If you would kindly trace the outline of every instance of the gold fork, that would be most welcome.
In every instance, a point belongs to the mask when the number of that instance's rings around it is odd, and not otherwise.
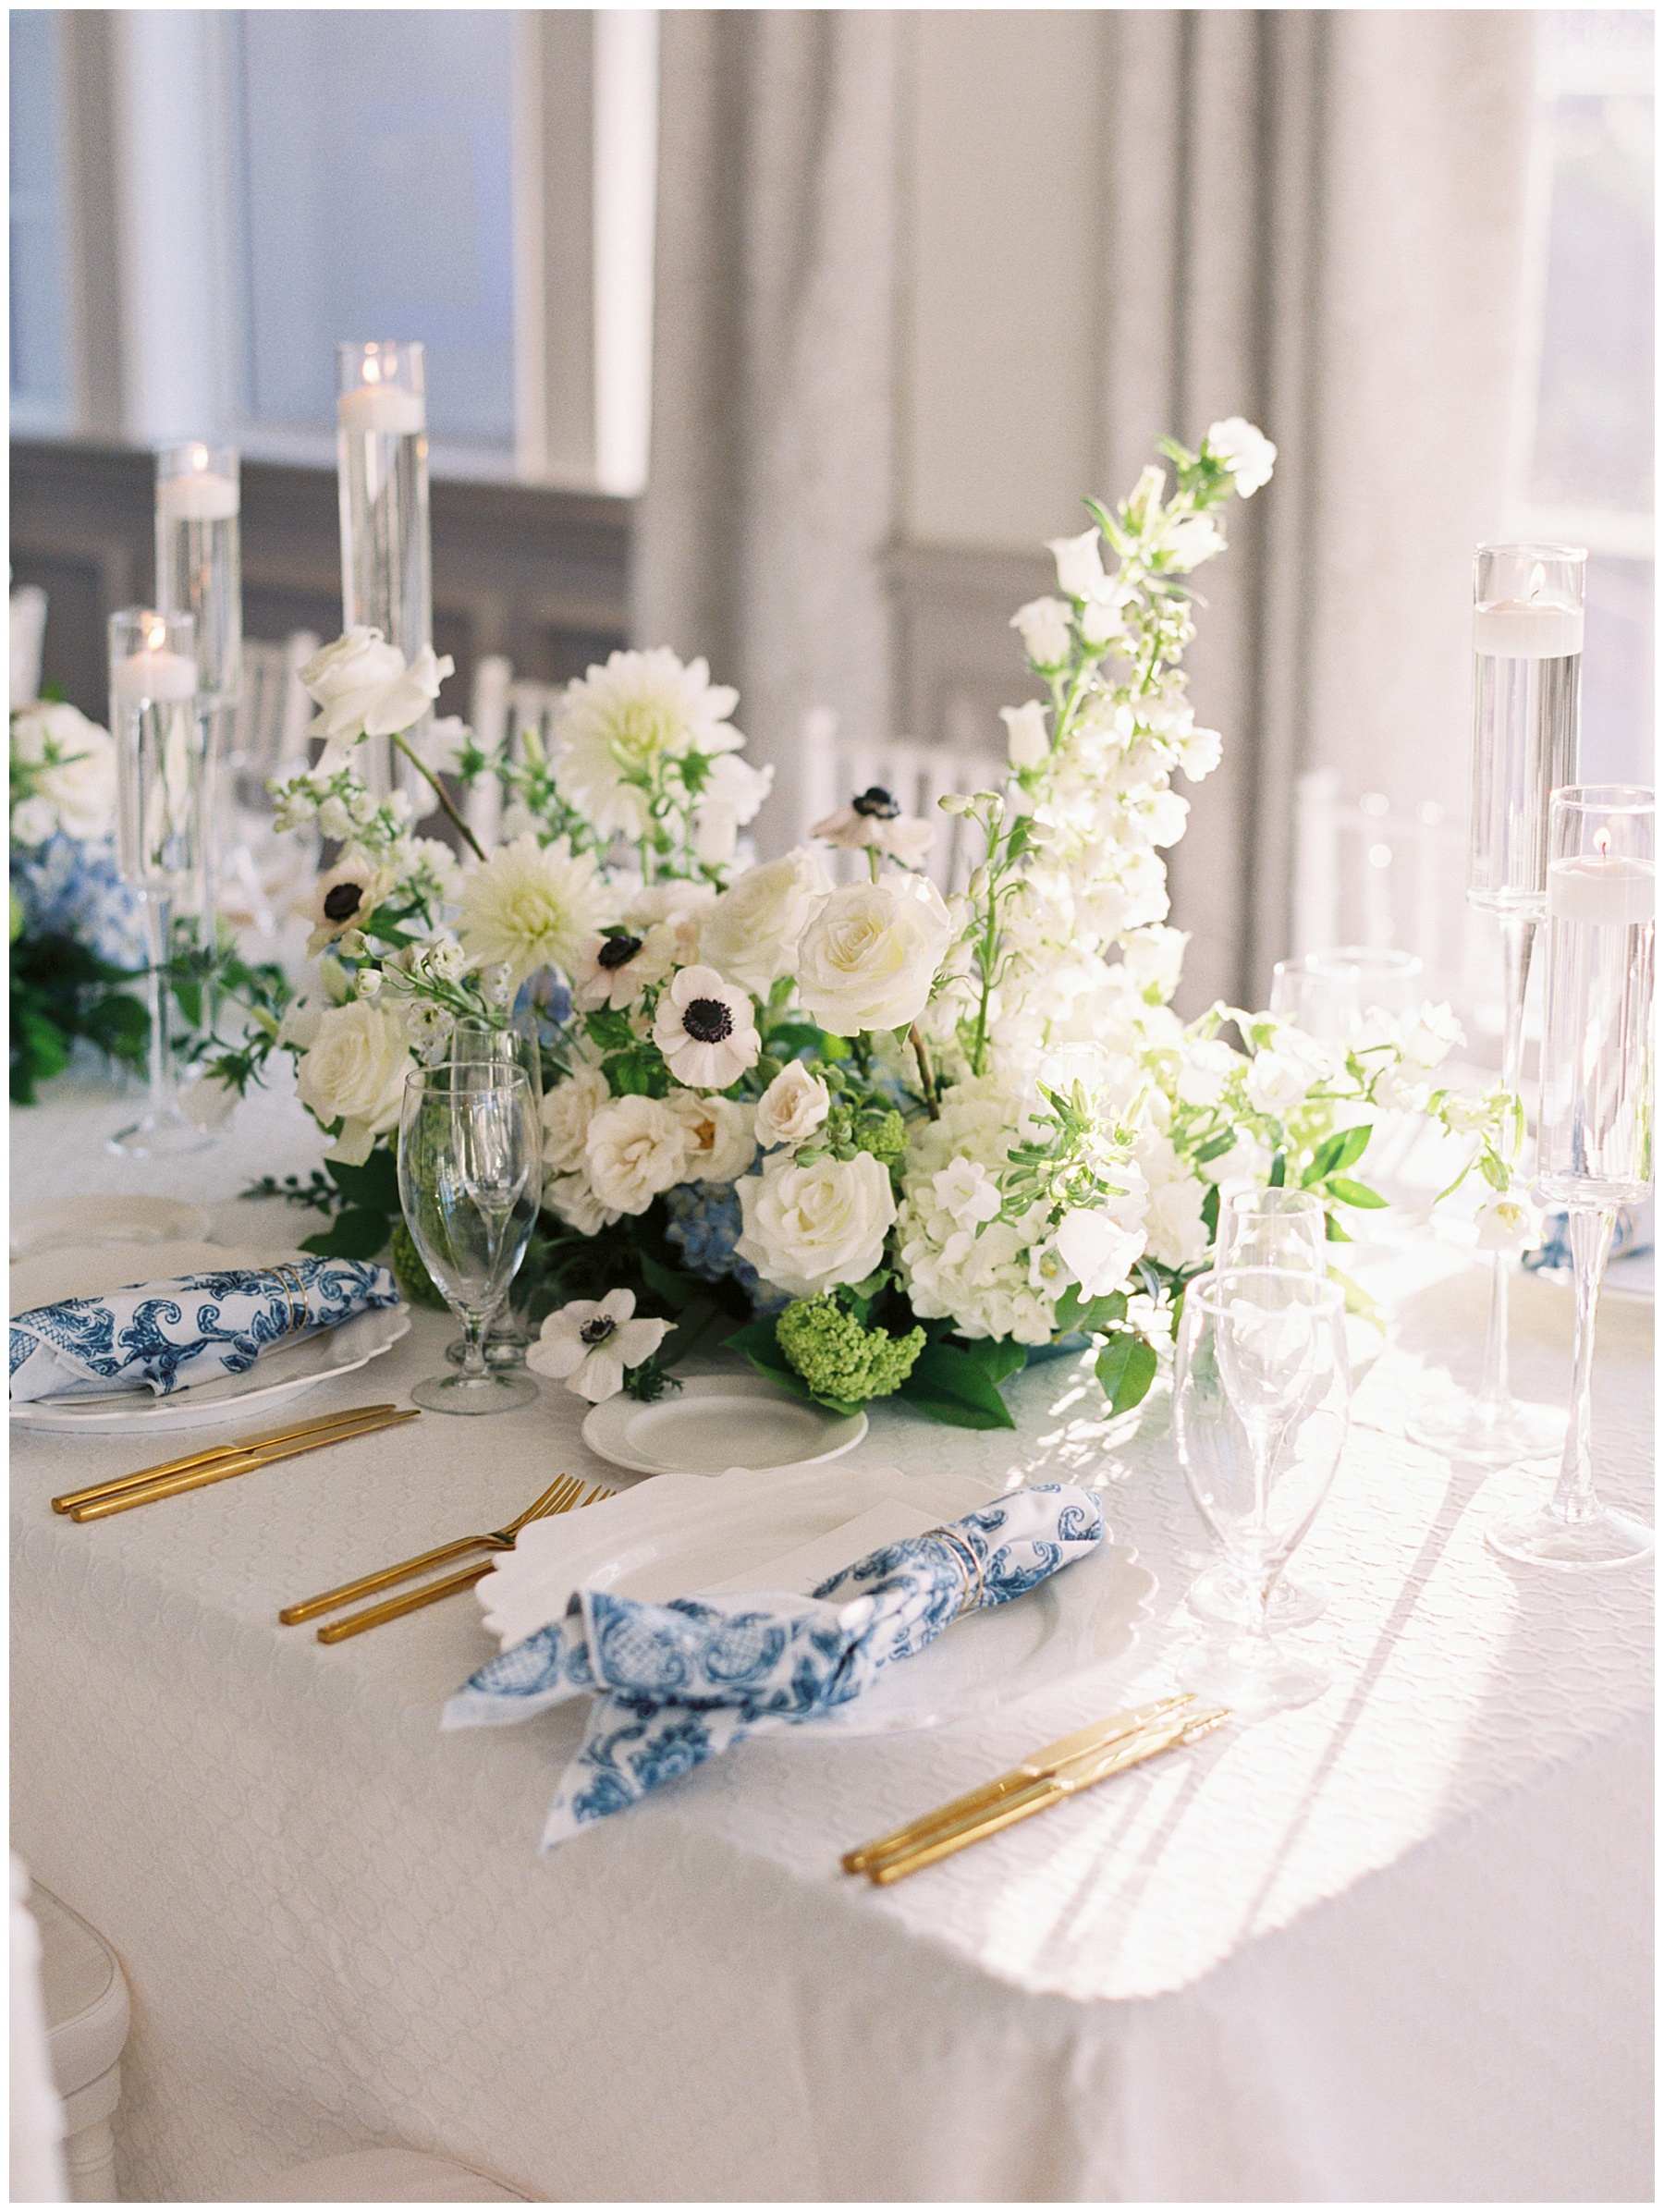
[[[280,1610],[279,1622],[292,1626],[424,1572],[428,1569],[474,1550],[511,1549],[519,1531],[532,1521],[570,1508],[583,1489],[581,1480],[563,1473],[534,1503],[499,1531],[464,1537]]]

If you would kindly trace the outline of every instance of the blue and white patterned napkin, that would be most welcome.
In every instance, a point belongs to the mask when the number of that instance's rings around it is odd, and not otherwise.
[[[334,1326],[364,1311],[395,1305],[398,1295],[388,1269],[357,1261],[305,1256],[276,1269],[204,1272],[33,1309],[10,1321],[10,1399],[12,1403],[146,1387],[158,1395],[249,1369],[264,1349],[286,1339]]]
[[[593,1588],[574,1592],[564,1615],[484,1665],[446,1705],[445,1729],[512,1723],[578,1695],[594,1695],[582,1746],[561,1777],[541,1842],[544,1851],[750,1735],[808,1717],[861,1694],[887,1664],[922,1650],[971,1605],[1005,1605],[1096,1547],[1105,1533],[1100,1505],[1093,1493],[1070,1485],[1040,1485],[1006,1494],[937,1532],[887,1546],[826,1580],[808,1598],[786,1595],[694,1595],[655,1606]]]

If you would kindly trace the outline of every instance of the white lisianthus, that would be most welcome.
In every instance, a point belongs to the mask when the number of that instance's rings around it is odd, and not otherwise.
[[[1047,549],[1055,556],[1059,589],[1071,599],[1088,601],[1104,595],[1107,582],[1102,565],[1100,531],[1095,525],[1076,537],[1047,540]]]
[[[755,1131],[758,1141],[766,1147],[801,1144],[827,1119],[831,1097],[826,1082],[795,1059],[785,1066],[765,1092],[756,1110]]]
[[[1403,1037],[1403,1056],[1410,1068],[1429,1070],[1437,1067],[1463,1041],[1463,1032],[1449,1004],[1425,1001]]]
[[[744,1227],[734,1249],[771,1284],[792,1296],[808,1297],[839,1285],[861,1281],[880,1265],[887,1233],[897,1216],[888,1171],[868,1153],[844,1163],[828,1155],[800,1167],[785,1154],[769,1160],[760,1177],[744,1177],[738,1184]]]
[[[672,1090],[665,1103],[682,1124],[686,1143],[685,1181],[732,1182],[752,1166],[757,1149],[753,1128],[756,1110],[752,1105],[686,1090]]]
[[[554,1179],[544,1183],[542,1204],[554,1212],[560,1220],[581,1235],[593,1236],[619,1219],[619,1210],[602,1204],[586,1173],[575,1172]]]
[[[344,1127],[326,1156],[346,1164],[361,1164],[368,1156],[374,1138],[394,1129],[398,1122],[406,1078],[413,1067],[405,1021],[398,1010],[358,999],[323,1013],[297,1069],[296,1087],[299,1097],[322,1124],[342,1121]]]
[[[552,965],[570,975],[583,937],[597,923],[603,896],[593,854],[573,854],[567,837],[542,848],[529,833],[502,847],[465,878],[459,902],[458,935],[475,966],[501,965],[507,970],[511,991],[542,966]]]
[[[400,648],[386,642],[378,629],[357,625],[329,644],[298,671],[298,678],[320,708],[307,733],[325,739],[327,749],[321,768],[365,736],[392,735],[408,729],[425,714],[455,665],[449,656],[437,660],[430,646],[424,646],[408,668]]]
[[[673,925],[659,923],[648,928],[643,935],[616,932],[588,935],[579,942],[573,972],[573,1004],[582,1012],[607,1007],[619,1011],[639,1001],[649,984],[662,981],[674,966],[677,937]]]
[[[1517,1253],[1541,1241],[1541,1217],[1538,1211],[1525,1197],[1504,1195],[1480,1204],[1474,1216],[1477,1238],[1477,1249],[1484,1253]]]
[[[729,687],[711,685],[707,664],[702,657],[685,666],[666,647],[643,652],[618,651],[566,688],[557,736],[556,780],[563,795],[579,807],[601,836],[640,837],[648,825],[643,785],[657,785],[672,759],[692,753],[711,755],[740,750],[745,739],[728,720],[739,697]]]
[[[1045,705],[1039,701],[1030,701],[1017,708],[1002,708],[999,713],[1007,727],[1009,755],[1013,766],[1020,770],[1038,768],[1049,758],[1050,741],[1046,725]]]
[[[679,970],[656,1004],[653,1037],[678,1082],[698,1089],[726,1090],[757,1061],[762,1046],[749,994],[728,983],[715,968],[701,965]]]
[[[1226,463],[1231,471],[1237,495],[1245,499],[1270,480],[1277,457],[1277,448],[1256,427],[1239,415],[1210,424],[1204,439],[1204,449]]]
[[[1059,666],[1068,660],[1071,648],[1071,609],[1066,602],[1046,595],[1030,602],[1019,609],[1009,625],[1020,631],[1027,656],[1036,667],[1046,670]]]
[[[11,835],[16,843],[29,847],[42,843],[57,830],[84,842],[101,839],[111,834],[116,788],[116,749],[108,733],[67,703],[44,703],[17,713],[11,723],[12,759],[31,771],[25,779],[30,793],[11,813]]]
[[[1064,1216],[1056,1231],[1057,1251],[1084,1296],[1091,1298],[1108,1295],[1124,1288],[1133,1265],[1144,1250],[1145,1235],[1143,1228],[1127,1228],[1107,1210],[1078,1209]]]
[[[544,1160],[551,1175],[572,1176],[583,1168],[589,1128],[596,1113],[610,1101],[610,1090],[605,1076],[598,1068],[583,1068],[544,1092],[539,1110],[544,1129]]]
[[[700,951],[703,961],[763,996],[775,981],[792,971],[799,939],[833,888],[822,856],[812,848],[799,847],[775,861],[747,870],[716,899],[701,917]]]
[[[836,889],[801,936],[798,953],[799,997],[813,1018],[832,1033],[850,1037],[870,1029],[895,1029],[908,1025],[924,1010],[951,934],[948,910],[939,892],[926,878],[908,877]]]
[[[600,1204],[632,1216],[645,1213],[655,1196],[684,1179],[687,1156],[686,1130],[679,1118],[663,1102],[640,1095],[627,1095],[604,1105],[591,1118],[585,1140],[585,1164],[590,1184]]]
[[[527,1349],[526,1365],[532,1370],[564,1381],[568,1389],[595,1404],[602,1402],[621,1391],[626,1370],[640,1365],[656,1351],[672,1325],[666,1320],[634,1319],[635,1293],[630,1289],[612,1289],[601,1302],[575,1300],[545,1317],[538,1341]]]

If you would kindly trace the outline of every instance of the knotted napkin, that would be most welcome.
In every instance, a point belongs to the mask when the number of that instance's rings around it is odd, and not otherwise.
[[[263,1350],[284,1339],[334,1326],[360,1313],[396,1304],[398,1294],[387,1269],[356,1261],[309,1256],[268,1269],[200,1273],[32,1309],[10,1321],[10,1399],[13,1404],[49,1398],[84,1396],[147,1387],[157,1395],[249,1369]]]
[[[588,1587],[573,1593],[564,1615],[485,1664],[447,1705],[441,1725],[447,1729],[512,1723],[580,1694],[595,1696],[582,1745],[561,1777],[541,1841],[544,1851],[747,1737],[822,1713],[862,1693],[885,1666],[924,1649],[963,1611],[1006,1604],[1094,1549],[1104,1535],[1101,1509],[1094,1494],[1071,1485],[1040,1485],[1006,1494],[942,1529],[882,1548],[821,1583],[809,1598],[788,1595],[691,1595],[656,1606]]]

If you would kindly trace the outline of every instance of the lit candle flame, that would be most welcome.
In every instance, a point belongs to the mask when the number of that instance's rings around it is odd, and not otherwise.
[[[147,645],[151,652],[161,652],[165,644],[165,623],[156,619],[147,627],[145,634]]]
[[[373,385],[381,380],[381,366],[375,359],[366,359],[363,364],[363,380],[366,385]]]
[[[207,468],[209,457],[207,448],[201,445],[193,445],[190,449],[190,465],[193,471],[203,471]]]

